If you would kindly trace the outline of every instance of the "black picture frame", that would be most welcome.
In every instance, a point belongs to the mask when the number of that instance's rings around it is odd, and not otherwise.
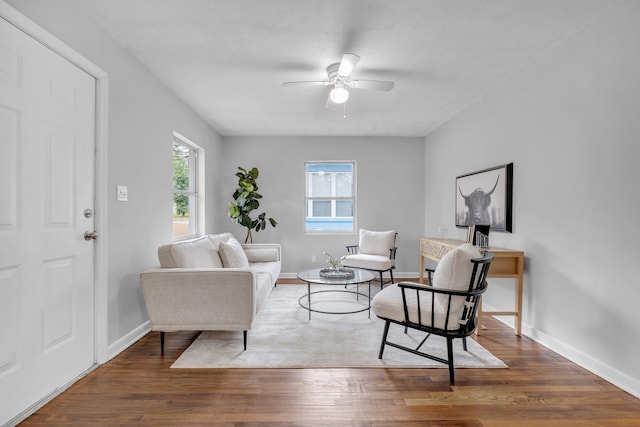
[[[490,225],[490,229],[494,231],[512,232],[512,208],[513,186],[513,163],[510,163],[456,177],[456,192],[455,221],[456,227],[468,227],[472,225]]]

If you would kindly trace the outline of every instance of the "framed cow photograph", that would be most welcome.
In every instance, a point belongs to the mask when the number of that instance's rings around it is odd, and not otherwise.
[[[492,231],[512,232],[512,199],[513,163],[507,164],[456,177],[456,227],[467,227],[475,225],[489,225]]]

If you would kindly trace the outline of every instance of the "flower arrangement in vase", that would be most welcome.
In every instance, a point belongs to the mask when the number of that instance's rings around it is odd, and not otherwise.
[[[339,258],[336,258],[326,252],[322,252],[327,258],[327,263],[329,263],[330,264],[332,269],[335,270],[339,270],[342,262],[346,256],[343,256]]]

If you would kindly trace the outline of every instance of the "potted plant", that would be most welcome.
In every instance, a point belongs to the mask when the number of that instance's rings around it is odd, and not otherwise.
[[[238,167],[238,172],[235,174],[238,178],[238,187],[233,194],[233,201],[228,204],[228,213],[232,221],[247,228],[245,243],[249,242],[253,243],[251,231],[254,230],[257,232],[266,228],[267,220],[275,228],[278,222],[273,218],[266,218],[265,211],[254,218],[251,217],[251,212],[259,208],[262,195],[257,192],[258,188],[256,181],[259,175],[258,169],[254,167],[248,171],[242,167]]]

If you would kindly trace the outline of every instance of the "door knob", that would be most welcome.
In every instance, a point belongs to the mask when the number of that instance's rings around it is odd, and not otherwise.
[[[84,233],[84,239],[88,241],[97,239],[98,237],[98,233],[94,232],[96,231],[90,232],[88,231]]]

